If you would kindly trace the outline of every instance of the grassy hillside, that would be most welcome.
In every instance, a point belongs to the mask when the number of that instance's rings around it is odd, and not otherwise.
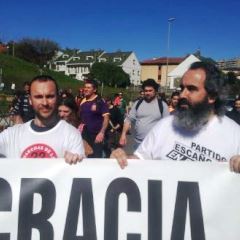
[[[0,54],[0,68],[2,68],[3,76],[2,74],[2,79],[5,84],[5,92],[11,93],[11,84],[14,83],[16,84],[16,89],[21,89],[24,81],[30,81],[34,77],[40,74],[40,70],[37,65],[27,62],[21,59],[4,54]],[[66,76],[62,73],[56,72],[46,69],[41,74],[46,74],[51,76],[58,81],[59,87],[63,89],[72,88],[73,92],[77,93],[78,88],[83,86],[83,82],[79,81],[68,76]],[[126,99],[128,101],[135,98],[138,93],[138,89],[135,89],[136,92],[130,91],[126,89],[104,87],[103,92],[103,96],[112,96],[116,93],[123,92]],[[99,88],[99,94],[101,91],[101,85]]]
[[[22,85],[24,81],[29,81],[34,77],[40,74],[40,69],[35,65],[18,58],[3,54],[0,54],[0,68],[2,68],[3,75],[2,78],[6,88],[8,91],[10,88],[12,83],[16,83],[16,89],[21,89]],[[46,69],[47,70],[43,70],[42,74],[46,74],[50,75],[57,80],[60,87],[61,88],[67,88],[72,87],[70,88],[78,89],[81,85],[82,87],[82,82],[67,76],[61,73],[59,73]]]

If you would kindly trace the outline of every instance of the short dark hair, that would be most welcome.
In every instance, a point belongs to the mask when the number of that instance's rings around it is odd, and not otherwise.
[[[153,79],[149,79],[151,78],[147,79],[142,83],[142,89],[144,90],[145,87],[153,87],[157,93],[159,89],[159,84]]]
[[[56,93],[58,96],[58,86],[56,80],[52,77],[48,75],[39,75],[35,77],[31,80],[30,85],[30,95],[31,93],[31,85],[35,82],[37,81],[42,82],[52,81],[55,85],[56,89]]]
[[[175,96],[180,96],[180,92],[178,91],[174,91],[173,93],[172,91],[171,98],[171,99]]]
[[[24,81],[23,86],[23,87],[28,86],[30,86],[30,82],[28,81]]]
[[[105,97],[105,102],[109,102],[113,103],[113,98],[111,97]]]
[[[86,84],[90,84],[94,87],[93,88],[97,89],[98,88],[98,84],[96,80],[91,79],[87,79],[83,82]]]
[[[189,69],[190,70],[203,69],[206,75],[205,83],[205,88],[208,94],[208,96],[215,99],[214,108],[215,113],[218,115],[223,115],[225,112],[225,103],[227,92],[226,93],[227,90],[225,86],[225,80],[222,73],[213,63],[205,62],[196,62],[192,63]]]

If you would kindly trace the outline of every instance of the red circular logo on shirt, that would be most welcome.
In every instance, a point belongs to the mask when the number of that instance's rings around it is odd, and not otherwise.
[[[26,148],[23,152],[21,156],[21,158],[57,158],[57,155],[55,151],[49,146],[45,144],[34,144]]]

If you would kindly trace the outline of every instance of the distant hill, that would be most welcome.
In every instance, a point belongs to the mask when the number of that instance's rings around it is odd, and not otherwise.
[[[12,83],[16,83],[16,89],[21,89],[24,81],[29,81],[34,77],[38,75],[40,75],[40,70],[37,65],[31,63],[18,58],[3,54],[0,53],[0,67],[2,70],[2,81],[3,81],[5,85],[5,89],[8,90],[10,89]],[[47,69],[43,69],[42,74],[46,74],[51,76],[55,79],[56,79],[58,83],[60,88],[64,89],[71,88],[76,92],[79,87],[82,87],[83,83],[77,80],[63,74],[64,73],[55,72],[51,70]]]

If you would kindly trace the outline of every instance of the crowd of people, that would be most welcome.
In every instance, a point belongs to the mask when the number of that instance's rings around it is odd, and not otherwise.
[[[127,109],[127,104],[121,92],[112,97],[102,98],[97,91],[97,82],[89,79],[85,80],[84,87],[79,89],[78,94],[74,97],[71,89],[64,91],[59,91],[56,81],[50,76],[37,76],[30,82],[24,83],[23,93],[17,96],[11,107],[10,114],[16,125],[8,128],[0,134],[0,153],[5,157],[40,158],[62,157],[70,164],[80,161],[84,158],[116,158],[121,167],[126,167],[128,158],[153,159],[163,159],[178,160],[230,162],[230,166],[233,171],[240,172],[240,121],[240,98],[236,99],[235,105],[232,111],[225,114],[223,89],[224,83],[220,71],[212,64],[201,62],[197,62],[192,64],[183,76],[180,85],[181,90],[173,92],[169,102],[159,96],[159,85],[152,79],[144,80],[139,96],[131,106],[131,110]],[[129,131],[134,139],[134,155],[129,157],[123,149],[127,144]],[[219,139],[228,139],[227,143]]]

